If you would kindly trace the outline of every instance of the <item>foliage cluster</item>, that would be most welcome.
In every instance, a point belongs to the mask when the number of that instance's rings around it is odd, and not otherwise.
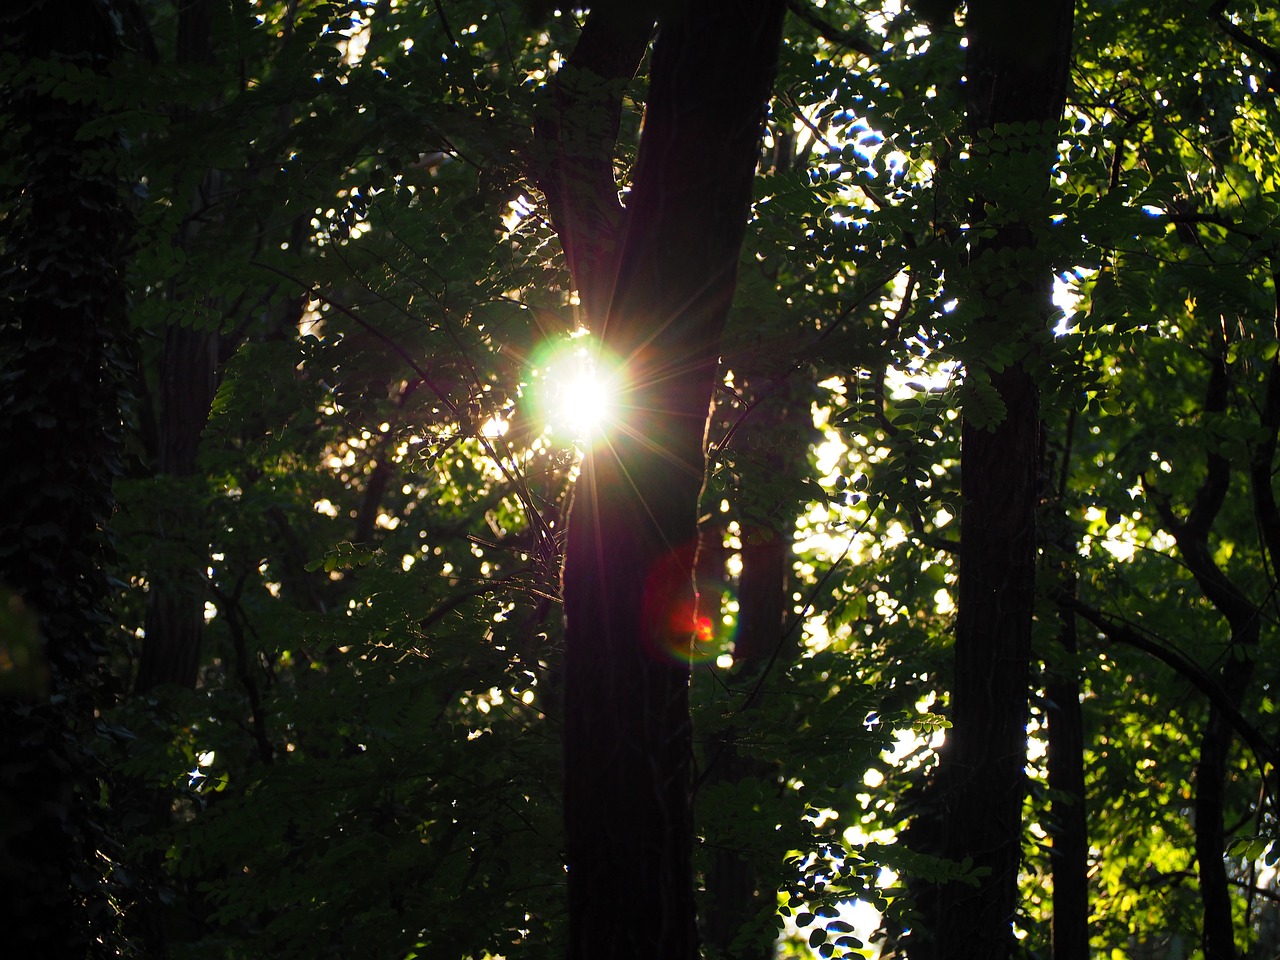
[[[22,317],[22,287],[43,257],[69,266],[57,290],[110,301],[80,220],[37,222],[25,204],[55,148],[31,143],[22,99],[6,99],[3,182],[4,375],[0,422],[13,488],[62,473],[73,488],[44,487],[52,517],[64,493],[112,538],[89,557],[59,552],[60,525],[22,516],[4,524],[0,570],[34,610],[81,609],[88,623],[45,625],[45,632],[105,632],[100,671],[59,669],[96,721],[72,726],[104,826],[90,901],[123,956],[548,957],[562,950],[564,877],[559,809],[559,560],[579,451],[534,405],[549,346],[569,342],[583,318],[533,178],[532,133],[542,88],[574,42],[584,11],[516,0],[162,3],[114,4],[120,50],[95,65],[4,48],[1,85],[69,118],[77,182],[115,183],[101,216],[128,218],[127,321],[107,310],[82,349],[105,349],[103,383],[82,384]],[[956,575],[960,423],[997,424],[1006,412],[972,364],[1032,363],[1044,405],[1039,598],[1019,938],[1028,957],[1050,954],[1056,805],[1083,804],[1088,814],[1091,949],[1117,958],[1204,957],[1205,906],[1220,883],[1239,956],[1273,956],[1280,942],[1274,790],[1280,516],[1273,491],[1280,394],[1277,270],[1280,16],[1266,4],[1099,0],[1079,4],[1068,117],[1060,130],[1000,130],[993,143],[974,142],[964,131],[962,19],[925,21],[896,2],[828,2],[790,20],[711,424],[701,591],[709,628],[694,675],[700,882],[708,917],[733,900],[737,933],[707,942],[714,956],[850,956],[876,949],[858,900],[884,915],[877,941],[887,951],[913,919],[901,878],[970,879],[969,865],[932,861],[898,842],[945,735]],[[1061,319],[1025,342],[995,341],[976,325],[981,295],[1004,303],[1035,270],[1056,274]],[[996,250],[975,265],[966,254],[995,223],[975,224],[971,199],[993,182],[1026,188],[1020,216],[1044,226],[1030,262]],[[1048,786],[1051,693],[1075,682],[1083,711],[1084,796],[1064,798]],[[158,597],[196,625],[198,682],[133,689],[139,665],[163,629]],[[0,693],[25,705],[44,692],[11,662],[31,632],[17,603],[1,613]],[[23,562],[84,568],[97,596],[46,598],[15,578]],[[747,623],[769,544],[782,546],[780,621]],[[1051,135],[1059,144],[1050,189],[1019,161],[1019,143]],[[617,167],[625,182],[646,92],[628,85]],[[27,416],[22,397],[68,392],[61,422]],[[725,855],[751,885],[743,902],[718,868]],[[203,368],[217,371],[203,406],[190,398]],[[19,386],[11,370],[38,370],[44,382]]]

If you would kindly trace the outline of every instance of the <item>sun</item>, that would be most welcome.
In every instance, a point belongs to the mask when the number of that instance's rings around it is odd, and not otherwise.
[[[602,356],[600,348],[587,331],[580,328],[566,339],[546,344],[538,351],[531,373],[533,393],[539,416],[554,435],[578,444],[589,444],[603,437],[617,416],[618,379],[615,367]]]
[[[612,397],[609,385],[597,373],[593,364],[572,374],[570,379],[559,387],[551,415],[553,426],[558,425],[576,439],[590,439],[601,432],[608,420]]]

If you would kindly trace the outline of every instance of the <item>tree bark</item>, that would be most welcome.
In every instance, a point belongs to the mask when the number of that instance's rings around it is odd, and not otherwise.
[[[1236,953],[1230,888],[1224,860],[1226,846],[1225,819],[1227,762],[1235,737],[1230,715],[1238,716],[1255,667],[1253,657],[1260,637],[1261,611],[1215,561],[1208,537],[1228,495],[1233,468],[1229,459],[1213,449],[1206,456],[1205,475],[1184,518],[1177,516],[1167,499],[1148,485],[1149,494],[1166,528],[1173,534],[1183,561],[1200,590],[1226,622],[1230,632],[1228,651],[1216,678],[1222,701],[1211,700],[1201,739],[1195,777],[1194,828],[1202,913],[1202,944],[1206,960],[1234,960]],[[1231,385],[1227,362],[1228,343],[1223,335],[1214,344],[1204,406],[1205,413],[1220,414],[1227,411]],[[1273,440],[1261,444],[1254,452],[1251,465],[1254,503],[1264,541],[1268,535],[1266,501],[1271,496],[1269,462],[1275,448]],[[1256,483],[1264,456],[1268,462],[1266,491],[1260,491]],[[1269,398],[1261,423],[1274,428]]]
[[[1048,782],[1052,795],[1050,821],[1053,919],[1052,924],[1053,960],[1089,960],[1088,840],[1083,755],[1084,742],[1080,679],[1076,663],[1078,641],[1075,613],[1064,608],[1061,613],[1060,639],[1066,665],[1052,673],[1046,687],[1048,728],[1047,769]],[[1065,589],[1074,592],[1074,576],[1067,574]]]
[[[199,543],[190,546],[194,557],[176,568],[156,570],[148,591],[144,637],[134,692],[145,693],[162,684],[175,684],[190,689],[196,684],[204,626],[206,549]],[[206,423],[215,388],[216,333],[174,326],[167,330],[161,368],[158,475],[184,480],[195,476],[200,435]],[[163,514],[164,534],[177,540],[198,536],[204,526],[186,498]]]
[[[0,888],[0,920],[6,955],[21,957],[107,956],[118,947],[95,850],[107,849],[97,814],[100,760],[90,751],[105,635],[110,543],[105,530],[113,505],[111,482],[119,473],[121,402],[118,347],[125,330],[124,250],[131,226],[117,173],[109,159],[121,147],[110,134],[83,135],[86,125],[104,117],[93,97],[63,98],[50,91],[53,65],[103,75],[120,52],[121,12],[108,2],[37,0],[0,13],[0,50],[29,74],[6,67],[0,81],[12,157],[0,207],[0,248],[6,252],[0,270],[0,452],[7,468],[0,474],[0,578],[37,621],[42,647],[31,651],[37,683],[0,692]]]
[[[730,10],[704,0],[665,8],[652,61],[648,106],[623,232],[617,237],[584,221],[588,236],[571,235],[575,218],[565,211],[576,190],[547,169],[543,183],[566,250],[616,249],[612,281],[575,273],[579,292],[594,290],[602,344],[623,365],[622,422],[604,444],[585,459],[569,524],[563,580],[566,621],[564,759],[570,958],[693,958],[698,956],[693,894],[688,691],[698,504],[703,479],[705,426],[716,374],[719,338],[732,297],[765,111],[776,63],[784,4],[779,0],[750,0]],[[607,4],[592,12],[592,20],[618,14]],[[594,268],[608,270],[607,255]]]
[[[993,153],[1022,158],[1030,187],[987,177],[975,204],[975,231],[985,232],[971,247],[969,263],[958,279],[962,296],[981,308],[969,335],[966,380],[975,397],[984,384],[1005,412],[997,422],[977,423],[967,410],[962,430],[961,535],[951,723],[935,789],[942,804],[940,848],[947,860],[970,861],[977,872],[975,885],[944,883],[925,919],[927,941],[913,935],[913,957],[955,957],[1005,960],[1011,953],[1021,850],[1031,629],[1035,596],[1037,476],[1040,453],[1038,394],[1031,371],[1036,346],[1049,327],[1052,270],[1033,252],[1048,218],[1042,204],[1065,100],[1073,12],[1071,0],[1056,0],[1031,7],[1008,0],[973,0],[967,14],[967,119],[970,135]],[[1017,279],[1010,283],[1009,266],[995,267],[996,254],[1016,265]],[[1029,124],[1017,133],[996,126],[1014,123]]]
[[[192,544],[193,558],[185,558],[173,567],[152,572],[147,601],[143,643],[135,683],[136,693],[145,693],[165,683],[194,689],[197,678],[204,630],[205,576],[208,549],[203,543]],[[159,377],[159,442],[157,474],[181,480],[195,476],[200,440],[216,390],[217,331],[174,324],[166,330]],[[175,61],[180,70],[213,62],[211,0],[189,0],[178,5]],[[216,171],[207,172],[176,242],[189,253],[214,201],[220,180]],[[164,537],[201,539],[202,522],[189,498],[182,498],[161,516]],[[177,120],[187,119],[192,111],[183,106],[174,112]]]
[[[789,526],[778,518],[786,516],[785,504],[775,503],[767,510],[759,503],[756,520],[742,519],[741,568],[737,585],[737,623],[733,641],[733,669],[723,679],[729,688],[744,691],[741,707],[745,728],[764,700],[751,692],[767,669],[780,674],[798,651],[797,643],[785,635],[791,574],[792,540]],[[775,953],[776,888],[761,882],[761,863],[780,862],[787,851],[771,848],[769,836],[749,851],[718,845],[705,878],[706,902],[702,923],[709,955],[720,960],[767,960]],[[798,465],[806,465],[807,436],[802,426],[789,429],[797,420],[812,428],[808,404],[794,401],[788,392],[781,391],[753,408],[747,428],[736,435],[765,450],[755,475],[749,474],[742,481],[748,486],[762,475],[771,479],[795,473]],[[708,783],[775,782],[781,773],[776,762],[755,758],[741,748],[743,730],[736,726],[726,729],[712,745],[704,773]],[[700,614],[715,617],[717,608],[702,609]]]

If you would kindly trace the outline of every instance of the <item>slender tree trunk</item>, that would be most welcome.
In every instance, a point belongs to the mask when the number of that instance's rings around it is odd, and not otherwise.
[[[1195,778],[1195,847],[1203,912],[1202,942],[1205,960],[1233,960],[1236,956],[1232,901],[1224,859],[1226,840],[1224,823],[1226,767],[1234,736],[1229,723],[1215,706],[1211,705],[1201,740]]]
[[[1034,248],[1048,220],[1043,204],[1065,98],[1073,10],[1071,0],[1055,0],[1030,7],[1012,0],[974,0],[968,7],[966,81],[969,133],[993,156],[1019,156],[1028,176],[1021,185],[986,176],[975,210],[975,227],[992,231],[970,248],[970,262],[959,280],[963,296],[982,309],[968,339],[967,390],[979,406],[1004,410],[997,422],[977,422],[967,409],[962,434],[962,500],[952,725],[937,782],[943,807],[941,851],[951,861],[970,860],[980,874],[974,886],[954,882],[939,888],[933,916],[925,918],[933,940],[920,955],[1005,960],[1011,953],[1021,850],[1031,629],[1035,595],[1037,476],[1040,454],[1038,394],[1031,371],[1037,344],[1046,333],[1051,312],[1051,270]],[[1029,125],[1017,135],[995,127],[1011,122]],[[975,165],[984,160],[975,146]]]
[[[750,852],[721,846],[717,849],[706,877],[707,908],[703,919],[707,945],[721,960],[769,960],[774,954],[776,889],[760,889],[759,850],[754,858]],[[734,645],[734,666],[729,685],[749,690],[783,641],[785,599],[789,575],[790,545],[778,530],[772,539],[744,547],[738,587],[738,625]],[[740,729],[730,728],[718,739],[709,758],[708,781],[734,783],[750,779],[767,783],[778,779],[777,764],[745,755],[740,746]],[[741,936],[750,927],[762,932],[762,936]],[[785,850],[768,851],[781,860]],[[759,699],[747,706],[758,707]]]
[[[1206,454],[1205,475],[1184,517],[1178,516],[1165,496],[1148,483],[1148,494],[1167,529],[1174,535],[1182,561],[1194,577],[1200,590],[1227,623],[1230,633],[1227,655],[1216,677],[1224,703],[1211,702],[1201,739],[1195,779],[1195,841],[1203,915],[1202,944],[1206,960],[1233,960],[1236,955],[1231,895],[1225,865],[1225,790],[1227,765],[1235,734],[1225,708],[1238,714],[1254,670],[1253,658],[1260,637],[1261,611],[1216,562],[1209,538],[1232,482],[1233,463],[1220,452],[1212,449]],[[1274,500],[1271,488],[1270,463],[1275,451],[1275,431],[1280,422],[1280,394],[1272,397],[1272,383],[1267,384],[1267,401],[1260,421],[1270,432],[1252,453],[1250,468],[1251,492],[1260,530],[1268,553],[1280,545]],[[1229,407],[1231,384],[1227,358],[1229,345],[1224,335],[1215,338],[1204,405],[1206,414],[1223,414]]]
[[[166,682],[192,689],[196,683],[204,624],[204,604],[207,593],[204,583],[207,550],[202,543],[200,516],[186,497],[162,515],[163,534],[181,544],[183,538],[196,538],[179,553],[190,558],[174,569],[156,571],[148,593],[144,639],[135,685],[136,692],[144,693]],[[180,481],[195,477],[200,435],[206,423],[215,388],[216,333],[175,326],[167,331],[161,366],[158,474]]]
[[[561,208],[557,221],[567,250],[616,249],[614,282],[606,288],[597,277],[574,274],[580,291],[609,289],[601,336],[604,347],[624,364],[623,423],[584,463],[569,524],[563,580],[566,621],[565,696],[565,801],[571,958],[693,958],[698,956],[693,894],[688,691],[698,504],[704,471],[704,432],[716,374],[719,337],[731,301],[765,110],[775,68],[784,4],[778,0],[750,0],[731,9],[705,1],[671,5],[663,17],[653,57],[644,131],[620,241],[605,234],[565,237],[562,231],[575,220]],[[562,183],[551,170],[546,183]]]
[[[1062,508],[1068,488],[1077,417],[1075,409],[1070,411],[1053,455],[1045,454],[1043,474],[1056,488],[1052,495],[1059,514],[1041,513],[1046,521],[1042,571],[1057,580],[1056,598],[1058,602],[1058,649],[1046,658],[1047,778],[1051,793],[1048,829],[1051,841],[1050,858],[1052,885],[1052,955],[1055,960],[1089,960],[1089,906],[1087,801],[1084,773],[1084,722],[1076,612],[1077,578],[1074,566],[1079,542],[1070,516]]]
[[[1052,795],[1050,820],[1053,924],[1053,960],[1089,960],[1088,841],[1083,756],[1084,739],[1080,681],[1076,665],[1078,647],[1075,614],[1065,609],[1061,613],[1060,639],[1066,666],[1051,673],[1046,689],[1048,708],[1047,758],[1048,782]],[[1074,594],[1074,577],[1068,574],[1068,589]]]
[[[131,225],[116,173],[107,159],[121,146],[108,134],[82,135],[85,125],[104,116],[92,98],[61,99],[45,81],[48,64],[102,74],[119,53],[121,26],[111,2],[36,0],[6,7],[0,18],[0,49],[30,74],[23,76],[4,66],[0,85],[16,183],[6,179],[0,219],[0,302],[0,457],[0,578],[36,620],[43,648],[23,651],[33,659],[32,684],[0,691],[0,889],[0,923],[4,954],[15,957],[78,957],[116,955],[112,915],[94,850],[106,849],[97,812],[99,788],[91,745],[109,588],[104,571],[111,552],[105,529],[113,504],[110,484],[118,472],[121,408],[118,347],[125,330],[124,252]]]
[[[794,656],[794,642],[780,657],[779,646],[790,641],[785,635],[792,541],[789,526],[775,518],[789,516],[779,503],[756,521],[742,521],[741,569],[737,585],[737,624],[733,644],[733,669],[724,681],[731,688],[750,692],[766,668],[781,673]],[[706,901],[703,927],[710,954],[723,960],[768,960],[774,955],[776,890],[761,886],[761,863],[781,861],[786,851],[774,849],[766,836],[758,847],[748,851],[719,846],[706,877]],[[755,407],[748,427],[737,434],[767,451],[759,467],[769,479],[789,474],[806,461],[807,436],[803,426],[791,431],[789,425],[802,418],[811,429],[808,407],[783,394]],[[751,757],[740,747],[742,730],[731,726],[717,739],[708,758],[707,778],[709,782],[776,781],[780,773],[776,763]],[[757,695],[742,705],[744,727],[762,700]],[[709,608],[702,613],[714,617],[718,611]]]
[[[148,594],[143,644],[134,689],[140,694],[166,683],[193,689],[196,684],[204,629],[205,569],[208,563],[198,506],[183,497],[174,499],[158,521],[164,525],[163,536],[178,542],[190,538],[175,566],[153,572]],[[181,481],[195,476],[199,442],[216,391],[217,330],[199,329],[176,322],[165,331],[158,394],[160,406],[157,474]],[[179,69],[203,66],[213,62],[211,0],[185,0],[178,6],[176,64]],[[204,176],[177,243],[189,252],[219,188],[220,178],[215,170]],[[186,106],[175,111],[175,120],[188,119],[191,111]]]

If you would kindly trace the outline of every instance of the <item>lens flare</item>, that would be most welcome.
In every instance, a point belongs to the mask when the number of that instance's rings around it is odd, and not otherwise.
[[[576,443],[591,443],[604,435],[616,416],[618,377],[615,366],[602,356],[599,347],[584,329],[567,338],[545,344],[535,353],[530,371],[534,399],[540,420],[548,426],[553,434]]]
[[[600,376],[589,358],[582,358],[581,368],[573,373],[568,381],[560,385],[558,395],[554,397],[553,420],[564,425],[575,438],[589,439],[602,429],[608,418],[612,396],[609,384]]]
[[[696,612],[691,605],[683,604],[673,611],[667,638],[667,647],[663,653],[671,659],[696,665],[714,660],[725,650],[724,638],[718,634],[716,622],[704,612]]]

